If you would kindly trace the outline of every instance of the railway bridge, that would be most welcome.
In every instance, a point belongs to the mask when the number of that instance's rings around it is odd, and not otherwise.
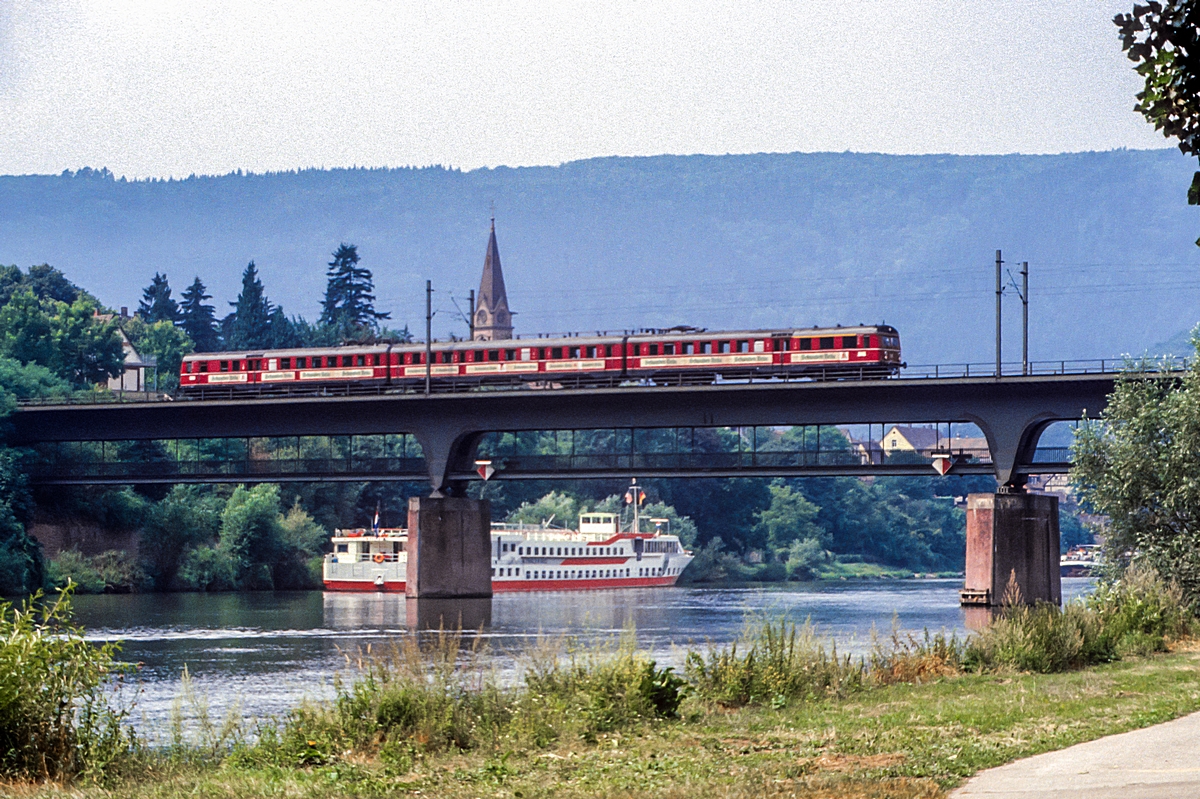
[[[317,479],[428,479],[432,496],[411,501],[409,528],[445,552],[445,538],[464,539],[463,528],[487,523],[487,505],[464,498],[462,488],[473,478],[482,442],[499,433],[529,431],[612,431],[613,451],[551,456],[498,456],[496,479],[605,477],[610,476],[752,476],[838,474],[930,474],[930,464],[823,455],[819,447],[806,453],[750,450],[717,455],[683,449],[638,448],[638,431],[849,425],[888,422],[975,424],[987,440],[987,453],[947,452],[951,473],[993,473],[999,486],[994,510],[969,514],[968,539],[972,540],[971,519],[989,535],[976,546],[995,549],[1007,539],[1025,542],[1007,559],[1029,572],[1027,596],[1057,600],[1057,514],[1053,513],[1053,564],[1049,561],[1047,533],[1030,534],[1028,518],[1046,527],[1048,513],[1033,506],[1044,499],[1021,493],[1027,475],[1069,469],[1065,452],[1038,450],[1038,438],[1050,424],[1100,415],[1119,373],[1109,370],[1015,376],[945,376],[853,381],[746,382],[697,386],[629,386],[584,389],[480,390],[460,393],[258,397],[205,400],[22,406],[11,418],[10,444],[60,448],[74,442],[110,442],[307,437],[408,435],[420,446],[397,456],[350,458],[345,469],[321,472],[300,460],[247,458],[242,468],[221,475],[177,461],[94,470],[75,457],[43,459],[33,476],[36,484],[310,480]],[[411,582],[410,593],[428,596],[489,595],[491,586],[464,586],[432,576],[420,587]],[[456,546],[456,560],[488,556]],[[413,554],[426,546],[418,538]]]

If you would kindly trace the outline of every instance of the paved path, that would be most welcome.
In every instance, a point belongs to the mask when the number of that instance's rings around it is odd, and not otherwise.
[[[1173,721],[1076,745],[1069,748],[1032,757],[979,773],[951,795],[952,799],[997,799],[1001,797],[1017,799],[1156,799],[1200,799],[1200,712]]]

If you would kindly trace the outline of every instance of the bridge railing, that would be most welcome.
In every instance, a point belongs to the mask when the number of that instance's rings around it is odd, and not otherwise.
[[[191,390],[185,394],[142,392],[112,392],[107,390],[77,391],[68,395],[19,400],[19,405],[48,406],[162,402],[197,400],[225,400],[241,398],[345,397],[424,393],[423,382],[408,380],[403,384],[384,385],[352,383],[321,385],[259,385],[246,387],[214,386]],[[1126,356],[1122,358],[1033,361],[1025,369],[1020,362],[1002,364],[1001,377],[1112,374],[1128,371],[1134,362]],[[710,384],[712,380],[701,380],[683,373],[662,372],[651,380],[632,381],[619,375],[556,375],[552,381],[534,384],[544,388],[565,389],[671,386]],[[995,362],[977,363],[908,364],[894,380],[977,378],[995,377]],[[728,384],[773,382],[800,383],[832,381],[879,380],[885,378],[867,368],[831,367],[827,370],[720,381]],[[431,384],[431,392],[438,395],[477,391],[527,390],[532,385],[524,382],[481,387],[477,380],[438,378]],[[1187,359],[1157,361],[1153,366],[1154,373],[1173,373],[1188,368]]]

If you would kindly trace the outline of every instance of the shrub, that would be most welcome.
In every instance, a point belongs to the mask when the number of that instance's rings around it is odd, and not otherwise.
[[[674,673],[671,668],[658,668],[656,663],[637,653],[627,640],[615,654],[598,653],[564,663],[556,657],[546,658],[527,672],[525,678],[527,694],[522,697],[521,708],[532,705],[544,708],[556,708],[563,714],[557,726],[563,730],[575,729],[585,738],[622,728],[637,722],[657,718],[674,718],[687,691],[686,681]]]
[[[768,702],[781,707],[794,699],[812,699],[855,691],[863,686],[864,666],[852,664],[849,657],[839,658],[835,645],[829,653],[817,640],[813,628],[809,622],[800,627],[781,620],[777,625],[766,621],[745,639],[726,648],[710,650],[706,658],[696,651],[688,651],[685,661],[685,672],[701,699],[729,707]]]
[[[1126,569],[1118,579],[1102,582],[1086,602],[1087,608],[1099,616],[1104,644],[1114,655],[1133,654],[1145,654],[1166,649],[1168,643],[1187,634],[1193,618],[1185,606],[1183,593],[1177,584],[1165,581],[1151,568],[1135,563]]]
[[[127,668],[115,660],[119,645],[111,643],[97,647],[83,639],[83,630],[71,623],[70,591],[66,589],[52,602],[42,602],[40,593],[17,606],[0,602],[0,773],[9,778],[68,779],[81,775],[98,777],[113,772],[137,750],[138,742],[124,722],[128,711],[114,707],[105,691]]]
[[[1063,609],[1045,602],[1030,606],[1024,604],[1014,574],[1010,578],[1004,594],[1000,615],[969,641],[964,659],[964,665],[977,670],[1008,669],[1046,673],[1062,671],[1112,659],[1113,654],[1104,637],[1099,616],[1080,603],[1070,603]]]
[[[64,588],[71,583],[79,593],[88,594],[103,593],[105,586],[104,580],[89,558],[76,550],[68,550],[62,552],[49,563],[46,572],[46,580],[51,588]]]
[[[236,586],[233,560],[222,550],[207,546],[200,546],[187,553],[179,569],[176,579],[177,583],[187,589],[206,591],[229,591]]]
[[[145,578],[135,559],[125,551],[111,550],[92,557],[85,556],[75,550],[69,550],[61,553],[50,562],[47,571],[47,583],[54,588],[63,588],[72,583],[78,593],[126,593],[134,590],[145,582]]]

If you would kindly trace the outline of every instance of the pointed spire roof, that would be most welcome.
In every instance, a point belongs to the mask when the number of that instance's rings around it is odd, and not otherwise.
[[[482,277],[476,303],[474,338],[486,340],[511,339],[513,330],[511,314],[508,304],[495,230],[495,223],[493,216]]]
[[[507,309],[507,298],[495,230],[494,217],[491,221],[491,227],[479,293],[479,305],[493,311],[502,305]]]

